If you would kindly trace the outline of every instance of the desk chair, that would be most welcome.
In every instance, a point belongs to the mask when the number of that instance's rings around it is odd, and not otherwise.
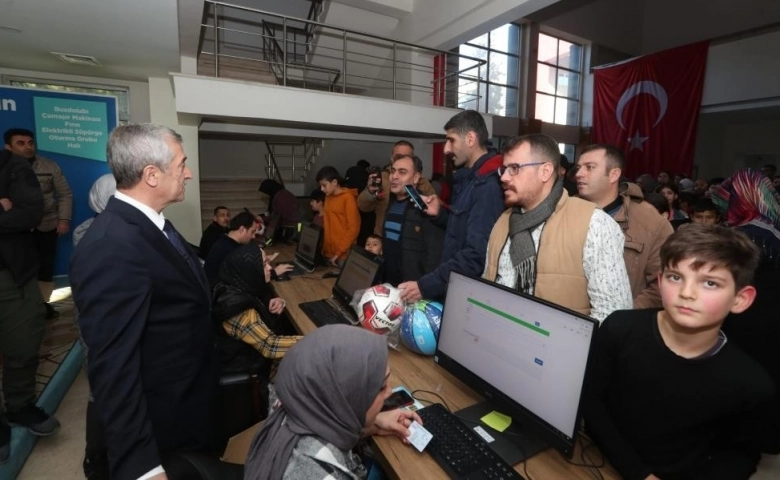
[[[219,382],[221,402],[221,439],[225,444],[229,438],[246,429],[265,418],[268,410],[268,376],[270,368],[270,362],[264,358],[250,346],[229,336],[223,331],[217,333],[216,342],[220,360],[220,369]]]

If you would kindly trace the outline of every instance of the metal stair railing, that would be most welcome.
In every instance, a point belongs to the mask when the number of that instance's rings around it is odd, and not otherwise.
[[[311,19],[303,19],[214,0],[205,0],[212,14],[212,23],[202,23],[205,32],[212,32],[214,44],[212,52],[201,51],[201,53],[214,55],[215,76],[219,78],[219,57],[222,56],[269,64],[280,85],[286,86],[294,84],[306,88],[348,93],[348,88],[355,91],[369,85],[354,82],[366,80],[380,85],[372,85],[376,90],[392,91],[391,99],[398,99],[398,88],[407,89],[411,92],[424,92],[432,95],[436,92],[458,95],[457,88],[442,88],[445,80],[473,71],[477,72],[476,79],[480,78],[480,70],[487,62],[482,59],[449,51],[435,49],[355,30],[340,28]],[[248,35],[255,46],[260,46],[264,56],[263,60],[220,53],[220,32],[228,32]],[[317,54],[313,56],[341,63],[341,69],[313,65],[310,58],[306,58],[312,47],[315,29],[341,39],[341,48],[317,47],[335,52],[333,56]],[[261,33],[220,26],[220,11],[224,15],[226,9],[252,13],[258,18],[253,24],[260,27]],[[440,74],[434,75],[434,66],[401,59],[401,56],[411,56],[414,51],[431,56],[443,56],[445,68]],[[347,72],[349,65],[357,65],[362,63],[391,71],[390,78],[373,78]],[[350,43],[387,49],[388,56],[366,54],[349,48]],[[402,81],[401,74],[412,77],[414,73],[429,75],[432,79],[426,82]],[[308,32],[301,41],[294,35],[293,39],[288,38],[288,33],[297,30]],[[316,2],[320,6],[310,8],[309,17],[318,16],[322,8],[321,2]],[[312,71],[323,75],[326,79],[306,78]],[[295,61],[300,57],[298,47],[304,47],[304,62]],[[276,29],[270,26],[281,21],[281,40]],[[300,78],[291,77],[299,71],[304,72]],[[256,38],[261,37],[261,45],[257,45]],[[384,66],[389,61],[389,67]]]

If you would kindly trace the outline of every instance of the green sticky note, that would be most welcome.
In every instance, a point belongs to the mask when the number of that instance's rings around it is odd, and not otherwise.
[[[486,415],[481,418],[481,421],[490,427],[499,432],[503,432],[511,425],[512,419],[511,417],[496,411],[492,411]]]

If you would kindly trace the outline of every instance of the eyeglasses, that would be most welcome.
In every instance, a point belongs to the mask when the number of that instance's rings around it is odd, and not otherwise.
[[[519,164],[515,163],[502,166],[498,167],[497,172],[501,177],[506,172],[511,176],[517,175],[521,168],[531,166],[535,166],[542,165],[549,162],[530,162],[532,163]]]

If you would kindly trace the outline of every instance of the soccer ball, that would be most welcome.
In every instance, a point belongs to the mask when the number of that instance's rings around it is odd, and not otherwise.
[[[400,297],[400,293],[398,289],[388,284],[381,284],[367,289],[363,294],[358,304],[358,317],[361,325],[365,328],[376,333],[381,334],[389,333],[399,327],[404,310],[404,304]]]
[[[401,323],[401,332],[400,336],[403,343],[408,349],[416,353],[424,355],[434,355],[436,351],[437,343],[441,322],[442,311],[443,309],[441,303],[427,300],[421,300],[410,306],[405,311]]]

